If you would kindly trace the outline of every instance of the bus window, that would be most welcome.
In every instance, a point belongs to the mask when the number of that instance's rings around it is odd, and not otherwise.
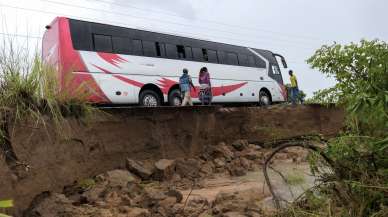
[[[111,53],[113,49],[112,44],[112,36],[105,35],[93,34],[94,50],[98,52],[106,52]]]
[[[217,51],[218,60],[220,64],[227,64],[227,63],[226,59],[227,61],[226,53],[223,51]]]
[[[166,52],[165,45],[164,43],[155,42],[156,54],[156,56],[160,57],[164,57],[166,56]]]
[[[250,67],[256,67],[255,62],[254,56],[250,55],[249,57],[248,55],[248,63]]]
[[[136,55],[143,55],[143,51],[142,42],[141,40],[134,40],[132,41],[133,47],[133,54]]]
[[[124,54],[131,54],[132,46],[130,42],[131,42],[129,38],[121,37],[113,37],[113,50],[115,53]]]
[[[175,46],[177,47],[178,58],[181,59],[186,59],[186,54],[185,49],[183,45],[179,45]]]
[[[199,61],[202,62],[203,60],[203,56],[202,49],[198,48],[193,48],[193,58],[195,61]]]
[[[239,62],[240,66],[249,66],[248,57],[247,55],[243,54],[239,54],[238,57]]]
[[[177,59],[178,57],[177,49],[175,45],[167,44],[166,45],[166,49],[167,57],[170,58]]]
[[[208,62],[209,60],[208,53],[207,49],[202,49],[203,61]]]
[[[266,68],[266,64],[265,61],[260,58],[257,57],[256,60],[256,66],[260,68]]]
[[[208,50],[208,58],[209,62],[214,63],[218,63],[217,52],[213,50]]]
[[[192,48],[188,46],[185,47],[186,59],[190,60],[194,59],[193,58]]]
[[[236,53],[234,53],[228,52],[227,55],[227,64],[233,65],[237,65],[239,64],[238,62],[238,58]]]
[[[154,42],[147,41],[143,41],[143,51],[145,56],[152,57],[156,57],[157,55],[156,47],[155,46]]]

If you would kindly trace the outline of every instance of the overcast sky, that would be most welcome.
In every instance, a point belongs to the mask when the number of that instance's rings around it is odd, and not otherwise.
[[[57,16],[64,16],[86,20],[157,31],[227,43],[271,50],[284,55],[297,76],[301,87],[310,97],[313,92],[333,85],[334,81],[311,69],[305,62],[322,44],[329,44],[335,41],[339,43],[348,43],[352,41],[358,41],[362,38],[388,40],[388,29],[385,24],[388,19],[388,1],[382,0],[237,0],[104,0],[0,0],[0,38],[4,37],[4,33],[16,35],[21,46],[29,42],[29,46],[36,45],[40,48],[40,38],[44,31],[44,26],[48,24]],[[287,71],[283,69],[283,76],[286,82],[289,82]],[[26,40],[25,35],[30,36]]]

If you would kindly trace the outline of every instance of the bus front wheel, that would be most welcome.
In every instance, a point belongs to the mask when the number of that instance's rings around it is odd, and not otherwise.
[[[182,100],[181,93],[179,89],[174,89],[176,90],[172,90],[169,95],[168,99],[170,107],[171,106],[180,106],[182,104]]]
[[[148,107],[154,107],[161,106],[161,100],[159,96],[155,91],[149,90],[146,90],[142,91],[139,97],[140,103],[141,106]]]
[[[263,90],[261,90],[259,94],[259,105],[262,106],[267,106],[271,105],[272,101],[271,103],[271,99],[268,92]]]

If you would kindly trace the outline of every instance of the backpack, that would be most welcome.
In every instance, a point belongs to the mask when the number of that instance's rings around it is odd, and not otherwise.
[[[181,90],[186,90],[187,88],[188,86],[189,88],[190,83],[190,79],[189,75],[182,75],[179,80],[179,82]]]

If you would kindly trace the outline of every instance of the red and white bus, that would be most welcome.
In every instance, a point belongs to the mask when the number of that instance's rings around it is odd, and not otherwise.
[[[266,105],[276,102],[282,102],[286,100],[286,94],[281,73],[277,59],[281,59],[282,64],[287,67],[283,57],[270,51],[207,41],[184,37],[116,26],[58,17],[48,26],[43,38],[43,57],[44,61],[55,66],[59,73],[58,78],[61,90],[74,95],[80,89],[88,94],[88,100],[94,103],[107,104],[139,104],[143,106],[179,105],[181,98],[178,82],[184,68],[188,69],[195,86],[199,86],[197,81],[199,70],[203,67],[207,67],[211,75],[213,103],[230,103],[255,102]],[[194,102],[198,102],[198,92],[192,91]]]

